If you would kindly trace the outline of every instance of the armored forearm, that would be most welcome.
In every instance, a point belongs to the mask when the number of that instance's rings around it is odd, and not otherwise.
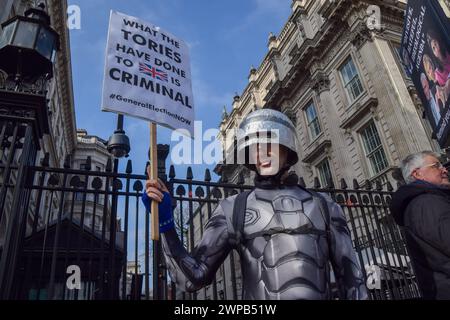
[[[219,204],[217,209],[207,224],[201,242],[190,255],[183,246],[176,233],[175,229],[170,230],[162,235],[163,250],[171,277],[183,290],[190,292],[195,291],[211,283],[218,268],[222,263],[231,249],[228,243],[228,233],[226,221]]]

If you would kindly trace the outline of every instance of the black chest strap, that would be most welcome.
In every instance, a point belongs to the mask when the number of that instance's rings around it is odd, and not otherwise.
[[[229,226],[229,241],[232,246],[237,246],[242,241],[244,226],[248,195],[254,190],[249,190],[238,194],[235,200],[233,208],[233,212],[231,222],[231,226]]]

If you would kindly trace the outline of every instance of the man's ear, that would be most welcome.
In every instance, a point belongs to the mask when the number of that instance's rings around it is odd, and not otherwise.
[[[413,170],[413,173],[412,171],[411,176],[415,178],[416,180],[420,180],[421,175],[419,171],[420,170],[415,169],[417,170]]]

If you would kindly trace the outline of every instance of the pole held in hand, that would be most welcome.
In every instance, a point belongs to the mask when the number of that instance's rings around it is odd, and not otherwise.
[[[150,167],[149,178],[153,180],[158,180],[157,159],[157,128],[155,123],[150,123]],[[151,237],[153,241],[159,241],[159,220],[158,203],[155,201],[151,201]]]

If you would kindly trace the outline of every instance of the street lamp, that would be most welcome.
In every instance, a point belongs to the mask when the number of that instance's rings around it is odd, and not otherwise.
[[[3,235],[4,240],[0,260],[0,299],[9,299],[15,295],[14,283],[23,239],[19,235],[26,229],[28,211],[21,209],[29,206],[23,203],[23,192],[29,166],[34,165],[42,136],[49,132],[49,121],[47,111],[47,99],[44,91],[47,81],[53,77],[53,62],[56,52],[59,48],[59,36],[50,26],[50,18],[45,11],[45,6],[41,4],[38,8],[32,8],[26,11],[24,16],[16,16],[2,24],[3,31],[0,36],[0,69],[8,75],[4,82],[0,83],[0,130],[2,134],[2,139],[12,138],[11,144],[1,147],[4,154],[8,150],[8,159],[2,164],[7,168],[11,168],[16,158],[15,154],[20,155],[21,159],[15,171],[9,170],[2,170],[0,181],[9,181],[13,174],[15,181],[14,188],[7,188],[4,183],[0,189],[0,225],[2,217],[8,215],[9,221]],[[49,297],[53,299],[56,264],[56,245],[59,241],[60,226],[58,223],[55,233],[55,244],[52,255],[49,285]],[[4,203],[7,193],[12,195],[10,207],[6,211]]]
[[[45,11],[45,5],[41,3],[38,7],[29,9],[25,12],[25,16],[15,16],[2,24],[3,31],[0,40],[0,69],[7,73],[9,77],[13,77],[17,90],[19,85],[24,80],[28,80],[34,82],[42,76],[46,80],[53,78],[53,63],[56,51],[59,49],[59,35],[50,27],[50,17]]]

